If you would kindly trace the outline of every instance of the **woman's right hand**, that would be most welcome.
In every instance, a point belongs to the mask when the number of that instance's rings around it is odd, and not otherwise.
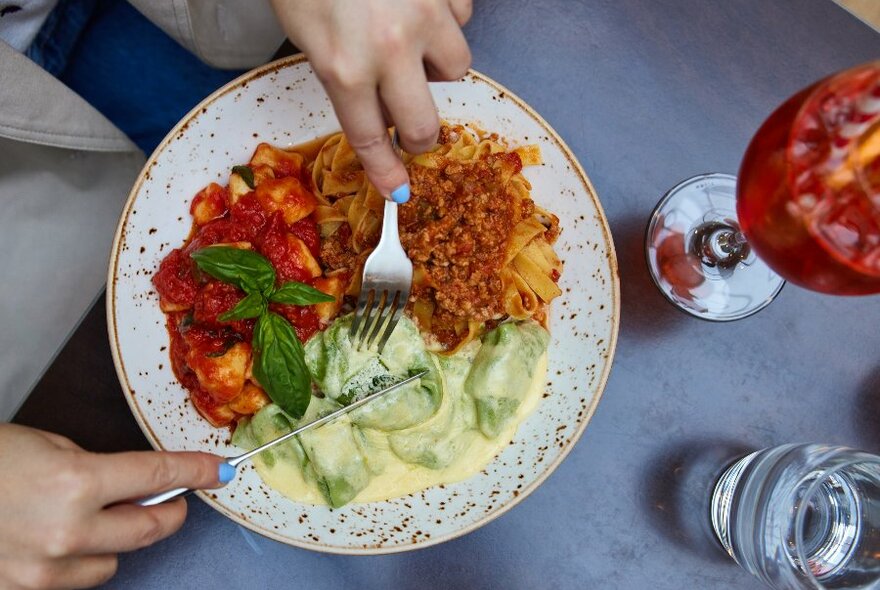
[[[186,516],[186,503],[181,500],[151,507],[141,507],[127,502],[144,496],[179,487],[212,488],[222,485],[218,478],[222,458],[205,453],[133,452],[98,454],[87,452],[68,439],[54,434],[11,424],[0,424],[0,499],[0,587],[29,589],[84,588],[103,583],[116,572],[118,553],[142,548],[168,536],[180,528]]]
[[[461,28],[471,18],[472,0],[272,0],[280,24],[294,44],[305,52],[324,86],[338,116],[341,126],[371,181],[381,194],[398,202],[405,202],[409,194],[408,175],[398,156],[393,152],[387,131],[388,125],[395,125],[403,148],[410,153],[423,153],[435,145],[439,129],[439,119],[427,82],[454,80],[464,75],[471,62],[471,54]]]

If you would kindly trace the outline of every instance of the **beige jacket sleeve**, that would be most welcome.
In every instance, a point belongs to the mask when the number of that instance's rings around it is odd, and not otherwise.
[[[207,64],[220,68],[233,69],[249,68],[267,62],[279,48],[285,38],[268,0],[129,0],[134,7],[173,38]]]

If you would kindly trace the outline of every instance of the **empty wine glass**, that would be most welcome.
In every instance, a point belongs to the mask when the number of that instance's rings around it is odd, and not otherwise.
[[[828,294],[853,295],[880,293],[880,60],[828,77],[799,92],[777,109],[762,125],[747,150],[737,177],[726,174],[705,174],[685,180],[669,191],[656,207],[647,227],[646,253],[651,276],[663,294],[675,305],[696,317],[719,321],[735,320],[751,315],[771,302],[787,280],[806,288]]]

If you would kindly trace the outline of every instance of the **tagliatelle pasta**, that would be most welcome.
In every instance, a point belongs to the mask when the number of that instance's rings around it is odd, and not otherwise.
[[[364,262],[379,238],[385,201],[372,185],[343,134],[286,149],[260,143],[247,165],[233,166],[227,187],[211,182],[192,201],[193,229],[188,239],[164,258],[153,279],[167,321],[172,367],[200,413],[216,426],[233,425],[270,401],[254,374],[254,314],[234,318],[226,316],[248,295],[240,289],[198,270],[192,258],[199,250],[216,245],[258,253],[272,266],[277,288],[292,280],[329,296],[333,300],[303,306],[267,300],[263,310],[283,316],[303,343],[336,320],[347,296],[350,304],[359,293]],[[551,247],[559,232],[559,218],[533,203],[530,184],[521,172],[523,165],[541,164],[538,146],[508,147],[497,135],[449,124],[442,126],[438,146],[427,154],[404,156],[411,182],[411,200],[399,208],[400,241],[415,266],[408,313],[434,350],[452,354],[507,319],[545,321],[546,306],[561,293],[557,283],[563,266]]]
[[[417,156],[403,155],[411,178],[411,200],[399,209],[401,241],[415,267],[409,312],[423,332],[432,334],[440,348],[452,353],[504,318],[543,320],[545,306],[562,292],[557,285],[563,265],[551,247],[559,233],[559,218],[536,205],[531,197],[531,185],[521,172],[523,166],[541,164],[539,146],[531,145],[511,149],[497,135],[459,125],[443,124],[437,149]],[[345,136],[340,133],[326,139],[310,167],[318,204],[315,214],[324,240],[324,264],[352,272],[346,294],[358,294],[363,263],[379,238],[385,201],[368,180]]]

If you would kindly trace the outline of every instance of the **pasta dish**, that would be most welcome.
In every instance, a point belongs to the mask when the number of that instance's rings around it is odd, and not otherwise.
[[[442,350],[455,351],[478,335],[481,328],[505,318],[524,319],[533,317],[543,322],[544,306],[561,293],[556,283],[561,273],[561,264],[551,246],[560,232],[556,216],[536,205],[530,196],[530,185],[521,172],[523,166],[540,164],[540,153],[535,145],[508,151],[495,134],[474,133],[462,126],[443,125],[438,150],[414,157],[406,156],[411,182],[411,201],[399,208],[401,242],[414,265],[414,278],[409,311],[423,332],[430,333]],[[322,247],[323,259],[329,268],[353,271],[347,294],[358,293],[361,265],[379,238],[384,200],[365,179],[364,172],[342,133],[330,137],[321,147],[311,173],[320,204],[315,217],[328,238]]]
[[[267,482],[295,500],[340,506],[348,502],[379,500],[462,479],[479,472],[512,439],[518,425],[538,403],[546,365],[548,304],[558,296],[562,265],[552,246],[559,234],[559,218],[535,203],[522,168],[542,163],[538,146],[509,147],[501,137],[469,126],[443,124],[437,148],[425,154],[404,156],[411,183],[411,200],[399,208],[400,241],[414,265],[414,278],[406,313],[382,353],[358,350],[348,338],[351,305],[359,293],[363,264],[380,237],[384,200],[370,183],[342,133],[286,149],[260,143],[247,165],[233,166],[226,187],[212,182],[192,200],[193,229],[183,245],[166,254],[153,278],[170,337],[171,367],[199,413],[215,426],[232,428],[234,445],[250,449],[347,404],[381,386],[422,370],[426,376],[325,426],[303,434],[259,456],[255,466]]]

